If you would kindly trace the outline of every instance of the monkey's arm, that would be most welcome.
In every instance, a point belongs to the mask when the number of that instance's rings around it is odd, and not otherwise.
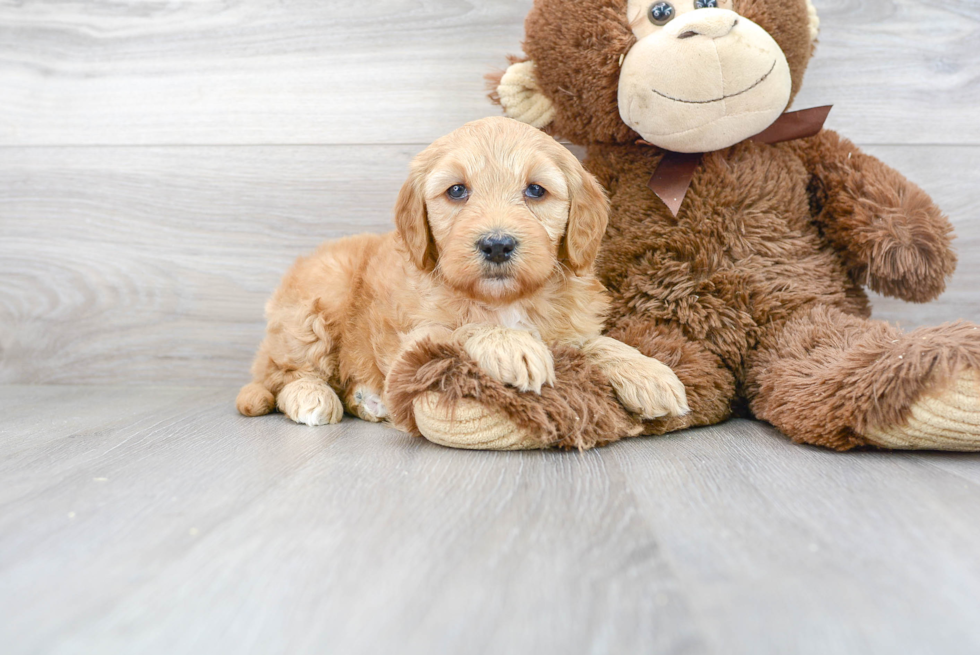
[[[947,218],[924,191],[896,171],[872,156],[862,153],[854,144],[831,131],[825,130],[815,137],[794,142],[791,147],[797,150],[811,175],[810,194],[814,217],[825,237],[840,253],[853,279],[878,293],[914,302],[924,302],[934,299],[945,289],[946,281],[955,269],[956,257],[951,248],[953,230]]]

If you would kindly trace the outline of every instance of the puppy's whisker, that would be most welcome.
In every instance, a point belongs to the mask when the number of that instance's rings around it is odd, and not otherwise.
[[[568,272],[565,266],[559,261],[555,261],[553,265],[554,270],[556,275],[560,278],[562,284],[566,285],[568,281]]]

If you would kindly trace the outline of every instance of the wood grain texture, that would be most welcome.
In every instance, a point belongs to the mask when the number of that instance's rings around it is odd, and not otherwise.
[[[0,380],[35,382],[167,381],[194,384],[244,379],[252,353],[263,333],[262,306],[291,262],[323,240],[361,231],[383,231],[391,228],[391,209],[416,147],[363,148],[88,148],[8,150],[0,165],[0,281]]]
[[[474,3],[457,0],[387,0],[369,3],[334,0],[298,0],[291,2],[196,0],[160,2],[45,0],[0,6],[0,97],[6,98],[0,110],[0,144],[270,144],[426,143],[466,121],[494,112],[484,96],[482,74],[506,64],[506,52],[518,49],[529,1],[496,0]]]
[[[507,54],[520,52],[524,17],[532,1],[385,0],[368,4],[338,0],[294,0],[289,3],[235,0],[181,0],[169,2],[31,0],[0,5],[0,145],[139,144],[361,144],[426,143],[470,119],[497,113],[484,98],[483,74],[505,65]],[[836,103],[829,125],[861,143],[931,143],[980,145],[980,125],[974,110],[980,102],[980,63],[974,48],[980,37],[980,7],[975,0],[815,0],[822,19],[821,43],[797,106]]]
[[[321,240],[361,231],[384,231],[391,228],[391,207],[406,174],[408,161],[422,146],[328,147],[6,148],[0,163],[0,364],[0,383],[116,383],[233,384],[243,382],[263,330],[262,307],[295,257],[313,249]],[[910,327],[962,318],[980,322],[980,223],[980,148],[892,146],[869,149],[923,185],[951,215],[959,233],[960,268],[947,294],[937,303],[919,306],[879,298],[878,316]]]
[[[278,415],[249,420],[234,414],[232,389],[49,387],[0,387],[0,640],[6,653],[409,653],[678,653],[727,655],[881,653],[965,655],[980,650],[980,564],[975,553],[980,534],[980,460],[974,455],[830,452],[792,445],[767,425],[738,421],[667,437],[630,440],[593,452],[491,453],[447,450],[383,427],[352,420],[322,429],[295,425]]]

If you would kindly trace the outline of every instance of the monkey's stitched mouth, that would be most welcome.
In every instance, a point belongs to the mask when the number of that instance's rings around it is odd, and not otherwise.
[[[688,104],[709,104],[721,101],[747,93],[758,86],[766,80],[774,70],[777,62],[774,60],[769,70],[758,80],[748,87],[738,92],[720,97],[712,100],[700,101],[686,100],[670,96],[655,89],[650,89],[656,94],[672,101]]]

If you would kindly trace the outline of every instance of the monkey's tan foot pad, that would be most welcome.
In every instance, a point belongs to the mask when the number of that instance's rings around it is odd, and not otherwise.
[[[980,451],[980,370],[966,369],[936,393],[925,395],[912,404],[909,415],[903,424],[882,428],[868,429],[865,437],[876,445],[896,449],[909,449],[963,451]]]
[[[567,347],[553,349],[556,379],[555,386],[545,386],[541,393],[521,392],[490,377],[461,349],[451,344],[422,340],[395,363],[386,380],[386,396],[392,422],[399,428],[445,446],[470,449],[509,450],[557,447],[585,449],[638,434],[641,426],[620,404],[606,378],[578,349]]]
[[[444,446],[465,449],[492,450],[521,450],[541,448],[546,439],[533,435],[510,419],[504,411],[491,409],[474,400],[464,398],[452,403],[443,402],[439,393],[427,392],[417,397],[413,402],[416,424],[420,433],[430,441]]]

